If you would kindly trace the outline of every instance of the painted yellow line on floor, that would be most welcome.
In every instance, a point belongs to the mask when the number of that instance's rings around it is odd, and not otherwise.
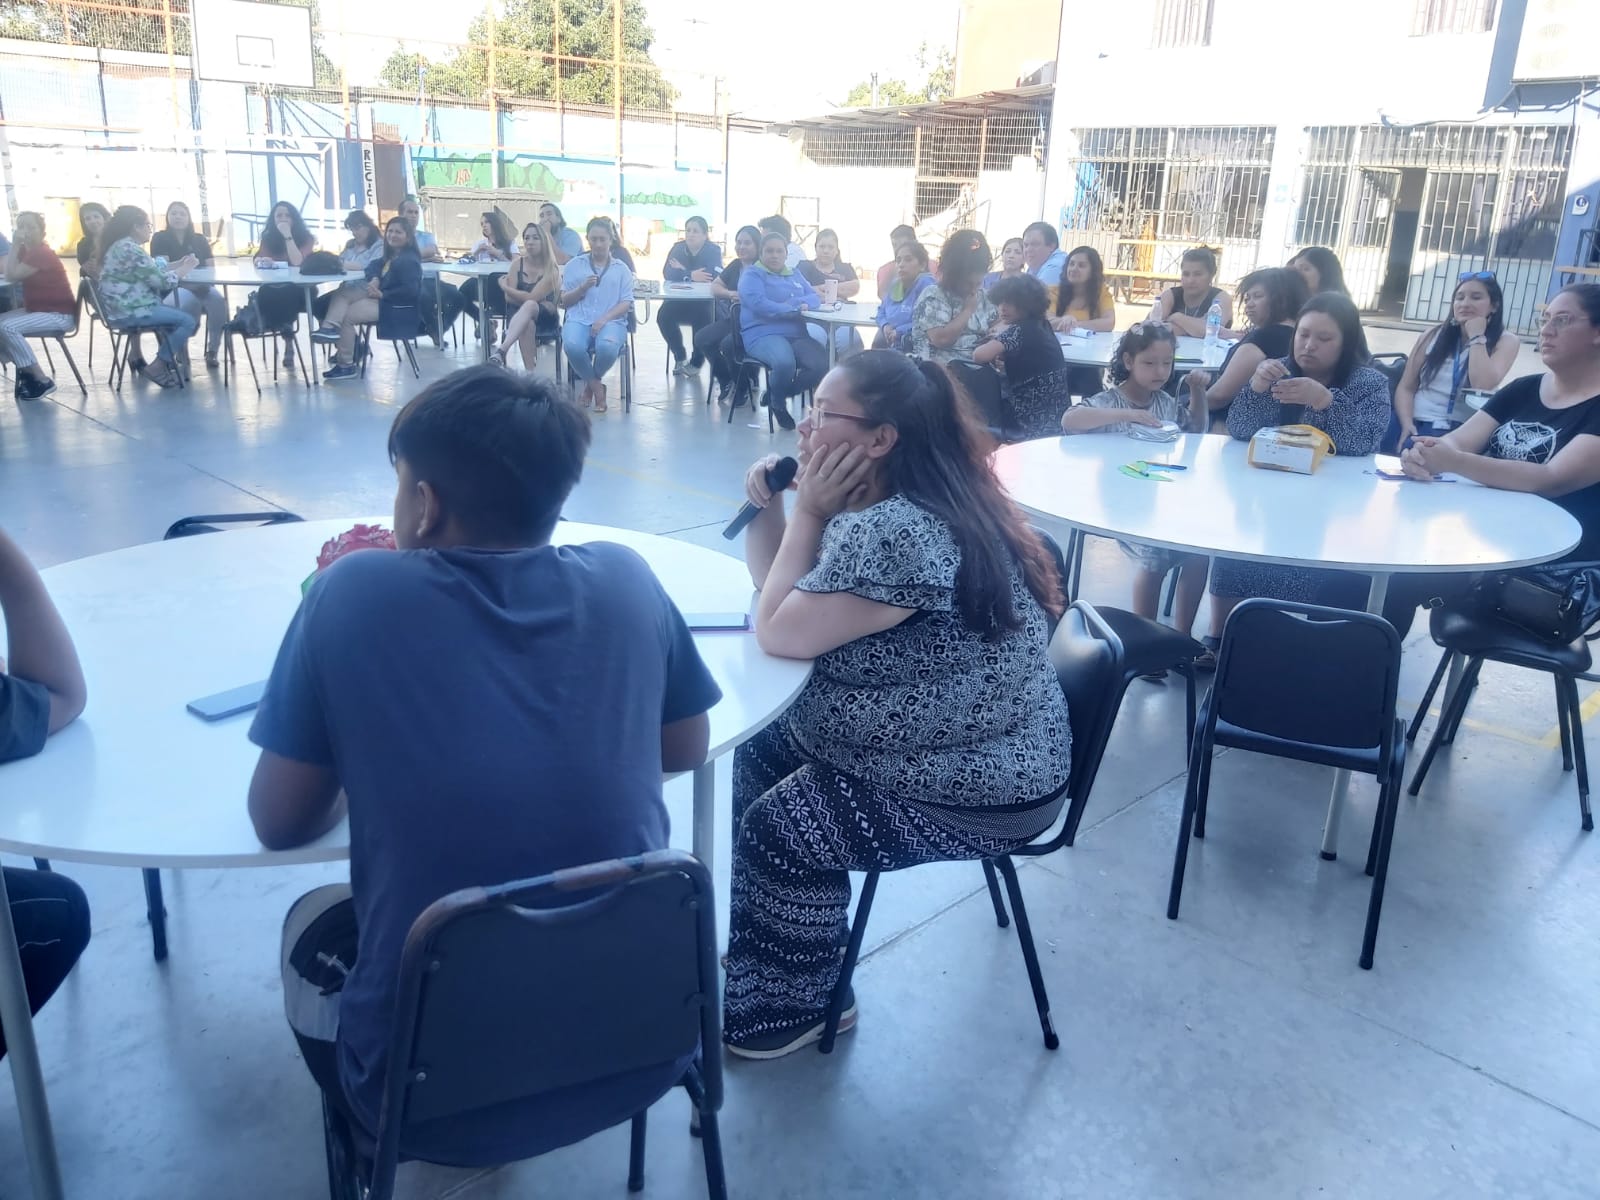
[[[1559,730],[1552,730],[1549,736],[1557,739],[1552,741],[1488,722],[1477,720],[1469,715],[1463,718],[1462,725],[1475,731],[1489,734],[1529,746],[1542,747],[1559,745]],[[1397,702],[1397,710],[1402,713],[1408,710],[1415,712],[1415,702],[1402,699]],[[1418,746],[1424,745],[1431,734],[1431,730],[1419,735]],[[1432,708],[1429,715],[1437,722],[1441,715],[1440,709]]]
[[[1600,690],[1597,690],[1581,701],[1579,706],[1580,724],[1585,723],[1600,712]],[[1560,746],[1560,729],[1559,724],[1551,727],[1538,744],[1547,748],[1555,748]]]

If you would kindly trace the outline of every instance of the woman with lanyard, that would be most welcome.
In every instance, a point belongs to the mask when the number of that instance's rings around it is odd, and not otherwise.
[[[1386,444],[1397,450],[1405,448],[1417,434],[1441,438],[1457,426],[1448,417],[1464,389],[1493,391],[1511,370],[1521,347],[1518,338],[1504,336],[1502,289],[1492,271],[1462,272],[1452,299],[1452,318],[1419,337],[1394,394],[1394,419]]]
[[[570,259],[563,270],[561,304],[567,311],[561,339],[572,374],[583,381],[581,403],[598,414],[607,412],[604,377],[626,347],[628,314],[633,311],[634,274],[614,254],[610,221],[597,216],[587,224],[588,253]]]

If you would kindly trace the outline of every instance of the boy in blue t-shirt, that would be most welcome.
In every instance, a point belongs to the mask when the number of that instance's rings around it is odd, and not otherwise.
[[[456,372],[419,393],[397,416],[388,443],[398,482],[393,519],[398,550],[355,553],[335,562],[314,582],[286,634],[250,735],[262,750],[249,793],[250,815],[265,846],[282,849],[310,842],[350,813],[351,885],[318,889],[296,902],[285,921],[282,961],[286,1008],[308,1066],[330,1101],[371,1135],[381,1107],[398,969],[406,935],[421,910],[448,893],[668,846],[661,775],[701,765],[709,743],[707,712],[721,697],[679,613],[643,560],[618,544],[552,546],[549,540],[590,444],[588,418],[551,380],[483,367]],[[627,1118],[678,1082],[686,1064],[667,1065],[476,1112],[470,1121],[436,1121],[402,1150],[414,1156],[464,1165],[526,1158]]]

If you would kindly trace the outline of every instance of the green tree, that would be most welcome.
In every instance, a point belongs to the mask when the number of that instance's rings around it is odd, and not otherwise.
[[[403,48],[394,51],[381,69],[380,78],[387,86],[414,93],[418,88],[420,70],[425,71],[422,86],[426,94],[483,98],[490,87],[488,47],[492,40],[496,50],[493,86],[497,92],[521,97],[545,99],[555,96],[555,6],[552,0],[508,0],[493,18],[488,8],[471,22],[467,45],[437,62]],[[648,23],[642,0],[622,0],[623,101],[630,106],[669,108],[676,95],[648,53],[654,34]],[[613,0],[560,0],[560,49],[563,58],[609,60],[613,54]],[[614,76],[608,61],[567,62],[562,65],[561,98],[576,103],[611,104]]]
[[[899,79],[879,80],[877,105],[887,107],[942,101],[951,98],[954,90],[954,55],[948,47],[942,47],[931,55],[927,42],[919,44],[915,59],[918,69],[926,73],[921,87],[914,87]],[[872,106],[872,85],[869,79],[856,84],[848,93],[843,103],[845,107]]]

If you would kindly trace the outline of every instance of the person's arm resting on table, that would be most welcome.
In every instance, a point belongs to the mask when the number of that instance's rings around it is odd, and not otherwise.
[[[0,530],[0,609],[7,627],[9,665],[0,661],[0,714],[43,724],[42,735],[34,725],[12,750],[23,755],[37,752],[44,737],[65,727],[83,711],[87,697],[86,685],[72,640],[37,571],[10,538]],[[5,743],[10,730],[0,723],[0,743]],[[32,716],[22,710],[31,703],[38,711]],[[8,746],[0,744],[0,760]]]
[[[1401,457],[1408,476],[1427,481],[1437,474],[1451,473],[1489,487],[1535,494],[1547,498],[1556,498],[1600,483],[1600,436],[1579,434],[1545,463],[1494,458],[1483,454],[1500,422],[1482,410],[1443,438],[1422,437]]]
[[[306,643],[309,618],[320,589],[315,587],[289,625],[249,736],[262,749],[248,790],[248,812],[261,843],[270,850],[285,850],[311,842],[332,828],[344,815],[344,798],[333,762],[332,745],[315,676],[314,657]]]

